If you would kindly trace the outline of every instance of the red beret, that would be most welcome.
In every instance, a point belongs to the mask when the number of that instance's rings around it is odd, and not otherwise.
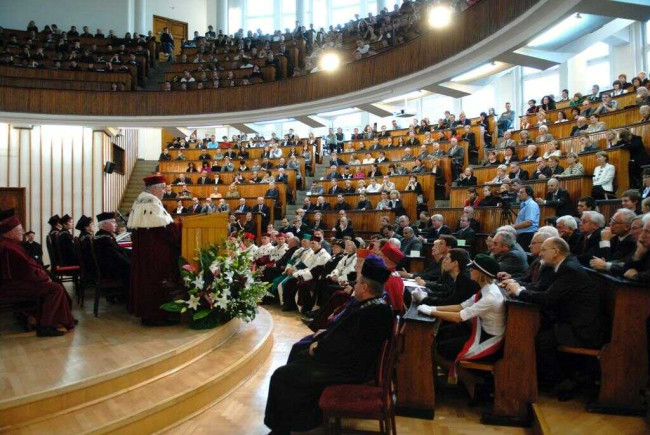
[[[387,241],[381,249],[383,256],[397,265],[405,256],[396,246]]]
[[[245,233],[245,237],[251,240],[254,240],[255,239],[255,235],[252,235],[254,234],[247,232],[249,233]]]
[[[3,234],[8,232],[12,230],[21,224],[19,217],[14,215],[1,221],[0,222],[0,234]]]
[[[150,186],[158,184],[166,184],[166,181],[164,177],[160,175],[152,175],[147,177],[146,177],[142,180],[144,180],[145,186]]]

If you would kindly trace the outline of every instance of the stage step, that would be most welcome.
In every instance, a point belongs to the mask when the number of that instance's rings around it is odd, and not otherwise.
[[[126,383],[117,378],[109,383],[119,386],[104,395],[63,409],[56,413],[44,415],[41,411],[31,419],[0,428],[0,432],[27,434],[112,433],[151,433],[165,428],[193,415],[226,396],[249,378],[268,356],[273,344],[273,320],[267,311],[261,309],[254,322],[245,324],[236,319],[213,331],[205,331],[205,335],[212,335],[224,328],[226,333],[216,346],[199,353],[192,359],[186,360],[157,371],[158,365],[166,365],[164,360],[143,369],[150,373],[138,383]],[[54,396],[54,398],[65,403],[65,398]],[[2,417],[3,424],[9,422]]]

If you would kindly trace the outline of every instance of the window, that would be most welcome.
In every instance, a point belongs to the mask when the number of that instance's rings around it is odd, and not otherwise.
[[[114,171],[120,174],[125,174],[125,151],[116,144],[114,142],[112,145],[112,160],[115,164]]]
[[[478,117],[482,111],[488,113],[489,108],[495,108],[495,93],[493,85],[487,85],[476,92],[468,96],[462,98],[461,101],[462,108],[467,118]]]
[[[259,28],[264,33],[271,33],[276,29],[276,25],[274,17],[274,10],[275,2],[267,0],[249,0],[246,4],[246,13],[247,13],[245,26],[245,30],[250,30],[255,31]]]
[[[645,66],[646,72],[650,65],[650,21],[647,21],[645,27],[645,35],[644,39],[646,44],[645,48],[646,60],[645,58],[646,63]]]
[[[558,67],[557,66],[544,71],[539,70],[532,68],[522,68],[523,86],[523,101],[524,105],[522,114],[525,112],[528,106],[527,102],[532,99],[536,100],[539,105],[542,99],[545,95],[553,95],[556,100],[560,93],[560,80]]]
[[[585,57],[586,64],[584,76],[591,78],[594,83],[599,85],[601,90],[611,89],[611,76],[609,54],[610,56],[610,49],[608,44],[602,42],[598,42],[589,47],[580,54]]]

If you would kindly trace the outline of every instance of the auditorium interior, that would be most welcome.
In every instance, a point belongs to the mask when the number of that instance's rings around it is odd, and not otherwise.
[[[648,434],[650,429],[650,0],[21,0],[0,0],[0,434],[120,433],[227,434]]]

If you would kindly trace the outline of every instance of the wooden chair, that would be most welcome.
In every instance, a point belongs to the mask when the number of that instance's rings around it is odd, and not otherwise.
[[[78,287],[80,270],[80,266],[76,265],[70,266],[64,266],[60,265],[61,257],[58,247],[58,242],[57,237],[50,234],[48,234],[46,238],[46,246],[50,259],[51,266],[50,269],[50,273],[52,280],[60,283],[69,282],[73,283],[75,295],[79,298]]]
[[[90,248],[95,276],[95,291],[93,312],[96,318],[98,315],[99,301],[102,295],[108,296],[117,295],[122,295],[125,293],[123,284],[121,280],[106,278],[102,277],[101,270],[98,263],[94,246],[94,241],[91,237],[90,242]]]
[[[369,419],[378,420],[381,434],[396,434],[395,412],[394,405],[395,390],[394,385],[396,363],[398,351],[399,317],[394,322],[392,337],[386,340],[382,346],[377,369],[377,379],[373,385],[362,385],[350,384],[331,386],[325,389],[319,401],[319,405],[323,411],[325,423],[328,433],[341,433],[341,418]]]
[[[78,302],[81,307],[83,307],[85,296],[85,291],[86,287],[95,285],[95,279],[94,270],[89,270],[89,264],[86,259],[86,255],[83,251],[79,237],[75,237],[74,240],[75,251],[80,263],[79,285],[78,296]]]

